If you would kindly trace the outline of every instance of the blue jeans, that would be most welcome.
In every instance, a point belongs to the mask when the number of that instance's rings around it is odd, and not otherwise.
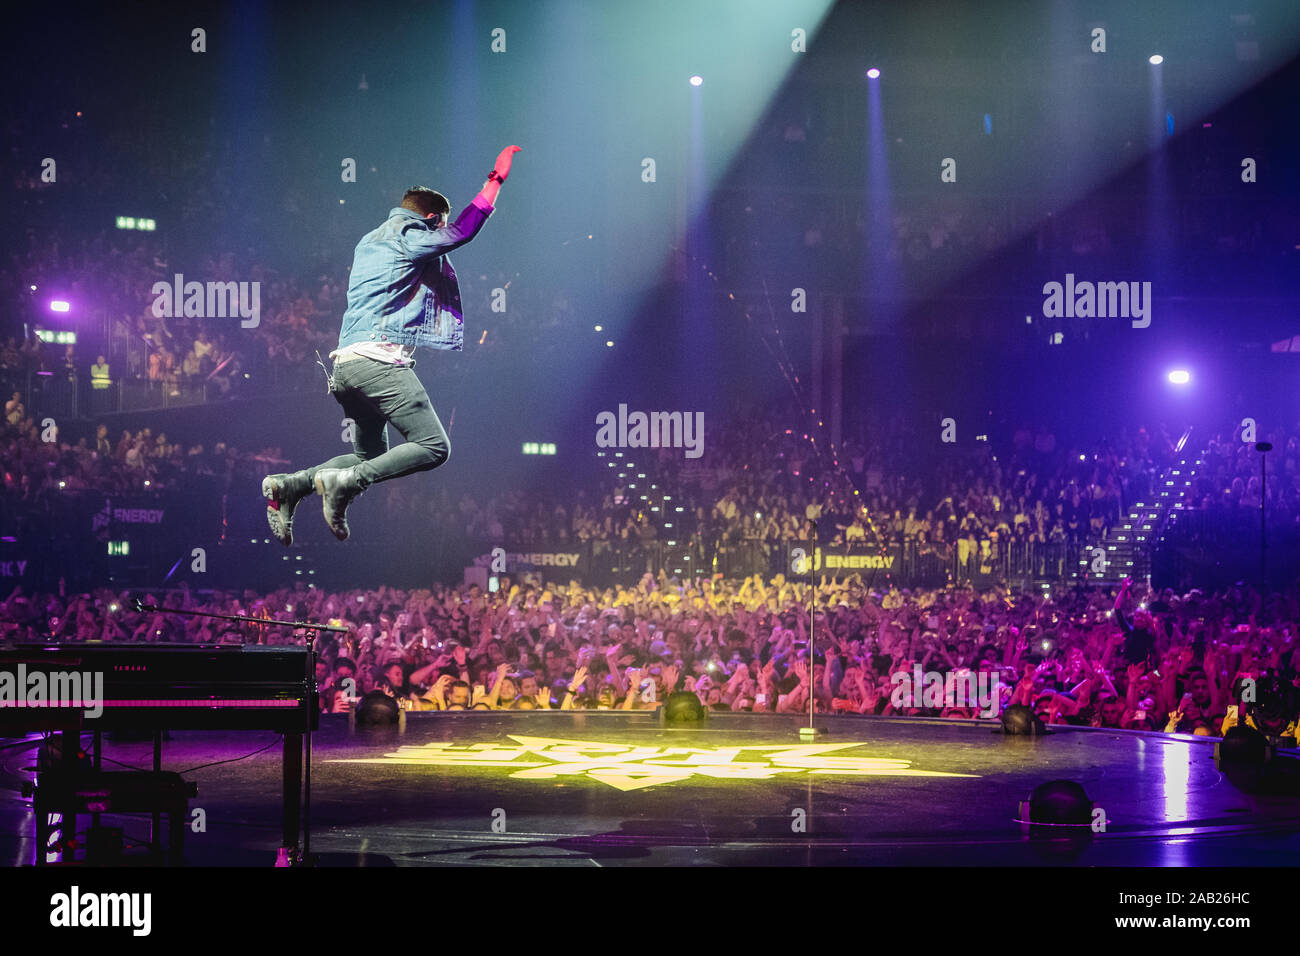
[[[306,470],[313,481],[318,470],[356,467],[362,489],[371,484],[438,467],[449,457],[448,437],[432,406],[425,389],[411,366],[398,366],[363,357],[334,365],[331,392],[342,408],[345,416],[353,421],[353,453],[338,456]],[[389,423],[407,440],[393,449],[389,449],[386,428]]]

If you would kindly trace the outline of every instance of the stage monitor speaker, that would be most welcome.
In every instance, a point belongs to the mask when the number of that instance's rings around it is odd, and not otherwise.
[[[1221,767],[1225,764],[1247,767],[1252,766],[1262,766],[1275,757],[1276,750],[1262,733],[1248,726],[1237,724],[1230,728],[1221,741],[1215,744],[1214,754],[1217,766]]]
[[[708,712],[695,693],[686,691],[671,693],[660,708],[661,724],[666,727],[701,727],[707,722]]]
[[[1080,784],[1070,780],[1053,780],[1036,787],[1029,797],[1029,818],[1032,823],[1055,824],[1088,825],[1092,823],[1094,805]]]
[[[1045,726],[1041,718],[1037,716],[1029,706],[1017,704],[1008,707],[1001,713],[1001,723],[1003,732],[1009,735],[1020,735],[1037,736],[1045,733]]]
[[[400,708],[396,700],[381,690],[374,690],[365,695],[356,705],[355,720],[357,726],[396,726],[399,721]]]

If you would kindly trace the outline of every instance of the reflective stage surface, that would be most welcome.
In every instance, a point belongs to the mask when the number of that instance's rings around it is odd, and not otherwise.
[[[799,719],[764,715],[713,715],[705,730],[667,730],[651,714],[535,712],[410,714],[403,729],[349,730],[345,718],[325,717],[314,739],[311,852],[325,866],[517,865],[1131,865],[1294,865],[1300,858],[1300,798],[1292,787],[1247,793],[1216,769],[1212,739],[1066,728],[1038,738],[1005,737],[991,724],[899,718],[818,718],[823,734],[801,741]],[[279,739],[270,733],[174,732],[164,747],[164,766],[199,784],[190,807],[202,809],[206,830],[186,833],[186,860],[193,865],[269,865],[279,844],[280,747],[218,766],[199,766],[242,757]],[[35,743],[0,748],[0,858],[8,865],[30,864],[34,856],[30,805],[17,791],[35,761]],[[1029,830],[1019,822],[1021,804],[1038,784],[1058,778],[1078,781],[1099,810],[1105,826]],[[136,768],[150,767],[150,743],[108,740],[104,756]],[[104,816],[136,840],[148,840],[148,818]]]

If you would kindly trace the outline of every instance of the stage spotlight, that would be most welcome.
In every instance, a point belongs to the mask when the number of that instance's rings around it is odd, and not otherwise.
[[[1273,758],[1276,751],[1263,734],[1251,727],[1238,724],[1230,728],[1224,735],[1222,740],[1214,746],[1214,755],[1217,765],[1221,770],[1224,764],[1248,767],[1257,767],[1263,765]]]
[[[666,727],[683,727],[702,726],[707,720],[707,713],[696,694],[686,691],[671,693],[664,703],[660,712],[662,725]]]
[[[356,705],[355,718],[357,726],[397,726],[399,719],[399,706],[396,700],[380,690],[374,690],[365,695]]]
[[[70,310],[70,306],[67,301],[59,300],[54,300],[50,302],[50,307],[51,311],[65,313]]]
[[[701,86],[703,82],[702,76],[695,74],[690,77],[689,81],[692,86],[697,87]]]
[[[1300,691],[1289,681],[1283,681],[1274,673],[1267,671],[1257,680],[1256,690],[1257,700],[1241,706],[1259,730],[1269,737],[1275,739],[1281,736],[1290,721],[1290,717],[1300,706]]]
[[[1183,385],[1190,383],[1190,373],[1185,369],[1175,369],[1168,372],[1168,379],[1172,384]]]
[[[1160,65],[1163,61],[1163,56],[1157,53],[1158,54],[1152,54],[1149,58],[1149,63],[1152,65]]]
[[[880,70],[874,67],[867,70],[866,76],[870,79],[875,79],[879,78],[880,74]]]
[[[1029,706],[1017,704],[1008,707],[1003,710],[1001,716],[1002,729],[1005,734],[1018,736],[1023,735],[1036,736],[1045,733],[1045,724],[1034,712]]]

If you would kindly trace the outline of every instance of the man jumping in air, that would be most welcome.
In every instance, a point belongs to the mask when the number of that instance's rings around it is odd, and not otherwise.
[[[293,512],[299,502],[314,491],[321,493],[325,520],[339,541],[350,535],[345,513],[348,504],[371,484],[438,467],[449,458],[448,437],[413,369],[415,348],[462,350],[463,318],[457,278],[447,254],[473,240],[492,213],[500,186],[507,180],[517,145],[502,150],[479,195],[449,224],[450,203],[442,194],[422,186],[409,189],[381,226],[364,236],[356,246],[338,348],[330,354],[334,372],[327,371],[328,389],[354,424],[353,452],[298,472],[267,476],[261,484],[271,531],[285,546],[291,545]],[[390,450],[385,429],[391,423],[406,442]]]

